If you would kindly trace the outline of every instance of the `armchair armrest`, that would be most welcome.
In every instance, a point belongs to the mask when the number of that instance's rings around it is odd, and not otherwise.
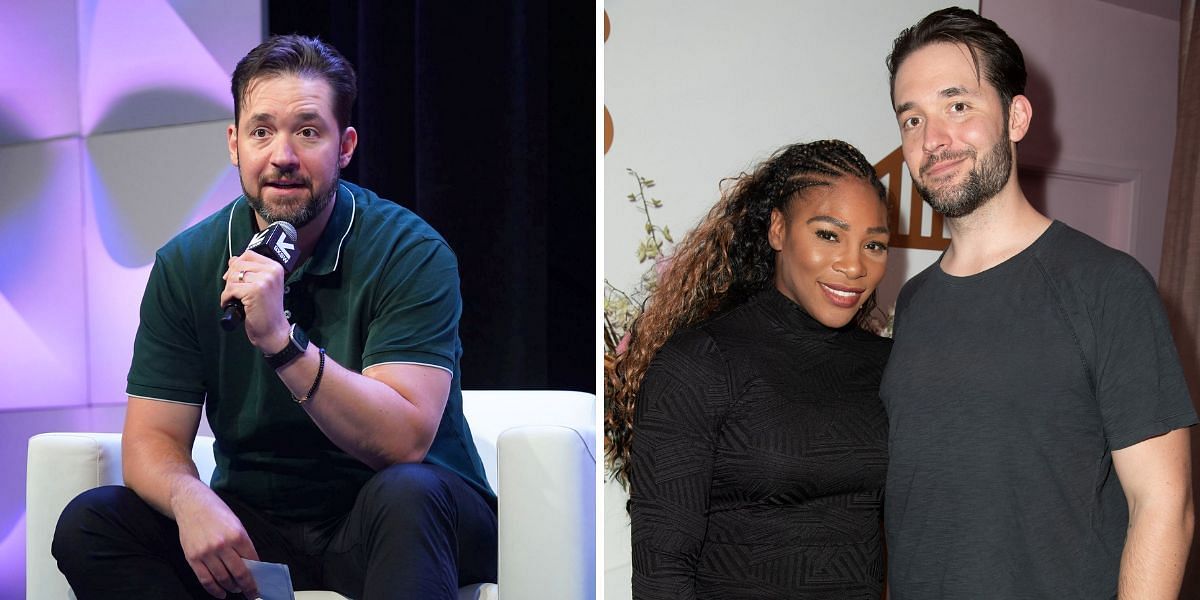
[[[28,444],[26,506],[27,548],[26,575],[27,597],[32,598],[72,598],[66,580],[57,569],[56,562],[51,555],[51,543],[58,518],[67,503],[83,491],[104,485],[122,483],[121,466],[120,433],[44,433],[31,438]]]
[[[498,512],[499,548],[498,583],[505,597],[520,598],[592,599],[595,595],[595,455],[587,441],[596,437],[590,428],[582,431],[563,426],[539,425],[512,428],[500,434],[498,441],[499,508]]]
[[[28,598],[74,598],[51,553],[51,544],[59,516],[70,501],[82,492],[99,486],[123,484],[120,433],[86,433],[44,433],[31,437],[28,444],[26,505],[26,585]],[[202,480],[209,481],[214,465],[211,437],[198,436],[193,447],[193,457]]]

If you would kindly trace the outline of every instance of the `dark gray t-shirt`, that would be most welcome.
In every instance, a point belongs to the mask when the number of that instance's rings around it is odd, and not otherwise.
[[[1128,517],[1125,497],[1113,469],[1111,451],[1197,422],[1162,306],[1152,278],[1134,259],[1056,221],[1033,245],[1000,265],[970,277],[949,276],[936,263],[905,284],[897,304],[894,347],[880,390],[890,421],[890,458],[885,504],[890,595],[893,600],[1071,598],[1091,600],[1114,597]]]

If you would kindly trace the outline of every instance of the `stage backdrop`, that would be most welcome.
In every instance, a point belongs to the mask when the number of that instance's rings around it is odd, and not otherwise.
[[[0,598],[24,598],[24,518],[25,444],[31,434],[51,430],[119,430],[125,401],[124,388],[142,291],[156,249],[168,238],[241,193],[224,145],[225,127],[233,115],[228,79],[238,58],[263,38],[263,17],[259,2],[196,2],[161,0],[12,0],[0,3],[0,221],[0,250],[5,258],[0,271],[0,383],[0,454],[3,458],[0,492]]]

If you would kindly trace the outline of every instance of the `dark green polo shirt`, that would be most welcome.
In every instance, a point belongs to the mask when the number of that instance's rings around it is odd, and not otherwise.
[[[230,256],[242,253],[256,229],[252,210],[242,197],[174,238],[158,251],[144,295],[127,390],[130,396],[205,406],[216,440],[213,488],[228,491],[261,510],[291,520],[320,520],[347,512],[372,470],[334,445],[291,398],[290,393],[240,328],[227,333],[218,325],[223,274]],[[448,400],[437,434],[425,461],[457,472],[495,507],[495,497],[489,487],[462,411],[458,326],[461,304],[456,258],[441,236],[412,212],[351,183],[341,181],[333,213],[312,256],[287,277],[284,302],[287,313],[327,355],[352,372],[381,363],[416,363],[443,369],[454,374]],[[336,401],[318,396],[315,401]]]

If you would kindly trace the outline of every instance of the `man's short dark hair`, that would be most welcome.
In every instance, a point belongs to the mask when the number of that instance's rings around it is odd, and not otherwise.
[[[954,7],[932,12],[915,25],[902,31],[896,39],[886,61],[890,77],[889,82],[893,105],[895,100],[895,78],[900,65],[911,53],[927,45],[938,43],[962,44],[970,50],[976,71],[998,91],[1006,119],[1008,109],[1014,96],[1024,94],[1027,76],[1023,55],[1015,41],[993,21],[983,17],[970,10]]]
[[[351,64],[333,47],[316,38],[292,34],[294,35],[274,35],[255,48],[239,61],[233,73],[232,84],[235,124],[239,121],[241,108],[249,83],[257,78],[291,75],[324,79],[332,89],[334,97],[333,111],[340,131],[349,126],[351,113],[357,91],[356,74]]]

